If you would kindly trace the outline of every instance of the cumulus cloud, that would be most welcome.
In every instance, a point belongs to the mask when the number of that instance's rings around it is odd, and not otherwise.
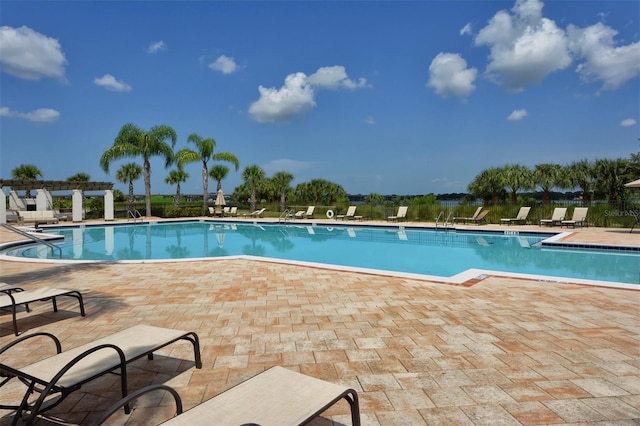
[[[613,38],[618,34],[615,30],[601,23],[596,24],[582,29],[569,24],[567,31],[570,49],[583,62],[578,65],[576,71],[584,81],[603,81],[602,90],[616,90],[623,86],[627,81],[640,76],[640,41],[622,46],[617,46]]]
[[[33,111],[29,112],[21,112],[13,110],[7,107],[0,107],[0,116],[4,117],[17,118],[24,119],[32,122],[47,123],[56,121],[59,118],[60,114],[58,111],[52,109],[44,108],[37,109]]]
[[[32,80],[38,80],[45,78],[65,79],[65,68],[67,61],[58,40],[39,33],[26,26],[15,28],[3,25],[0,29],[0,68],[7,73],[23,79]]]
[[[152,54],[158,53],[158,52],[166,50],[166,44],[162,40],[151,43],[147,49],[147,53]]]
[[[477,46],[486,46],[490,48],[489,61],[485,73],[487,78],[507,90],[517,92],[522,91],[525,86],[538,83],[551,73],[567,68],[573,62],[568,50],[568,40],[563,30],[558,27],[555,22],[542,16],[543,3],[538,0],[517,0],[511,11],[502,10],[496,13],[490,20],[487,26],[479,31],[474,41]]]
[[[636,125],[637,121],[635,119],[631,118],[628,118],[621,121],[620,124],[621,127],[630,127]]]
[[[94,83],[99,86],[106,88],[108,90],[118,92],[127,92],[133,89],[131,86],[122,81],[118,81],[115,77],[110,74],[106,74],[102,77],[94,79]]]
[[[358,88],[362,88],[367,87],[367,79],[361,78],[356,81],[349,78],[347,74],[344,66],[331,66],[329,67],[321,67],[313,74],[308,77],[308,80],[310,84],[318,88],[334,89],[343,88],[354,90]]]
[[[218,71],[222,72],[224,74],[230,74],[236,71],[238,67],[234,59],[225,55],[220,55],[213,63],[209,64],[209,68]]]
[[[367,86],[366,80],[362,78],[357,81],[351,80],[342,66],[334,66],[332,67],[322,67],[310,76],[300,72],[288,75],[285,79],[284,85],[280,88],[259,86],[260,98],[250,105],[249,112],[256,121],[263,123],[289,121],[295,116],[306,112],[316,107],[315,95],[316,89],[336,89],[341,88],[353,90]]]
[[[525,118],[528,114],[526,110],[527,109],[517,109],[512,112],[507,118],[507,120],[512,121],[519,121]]]
[[[430,76],[426,86],[434,89],[437,94],[445,98],[455,96],[465,98],[471,94],[475,89],[474,82],[478,71],[474,68],[467,68],[467,63],[459,54],[449,53],[439,53],[432,61],[429,68]]]

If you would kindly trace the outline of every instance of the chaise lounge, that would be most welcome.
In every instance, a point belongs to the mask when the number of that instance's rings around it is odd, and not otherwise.
[[[501,223],[506,223],[510,225],[513,223],[518,224],[525,224],[527,220],[528,215],[530,211],[531,207],[521,207],[516,217],[514,218],[503,218],[501,219]]]
[[[60,404],[65,398],[85,384],[112,371],[120,375],[122,399],[128,395],[126,366],[131,362],[145,356],[152,361],[154,352],[168,345],[181,340],[189,341],[193,346],[196,369],[202,367],[198,337],[195,332],[188,332],[145,325],[138,325],[64,352],[59,339],[49,333],[40,332],[23,336],[0,349],[0,356],[12,348],[31,339],[46,337],[54,342],[57,354],[23,367],[16,367],[7,364],[6,356],[0,357],[0,376],[4,377],[0,387],[15,378],[24,383],[27,389],[20,405],[0,405],[0,409],[16,410],[13,425],[21,418],[28,425],[32,425],[37,416]],[[129,404],[123,404],[126,415],[130,413]],[[30,397],[34,392],[40,394],[35,401]]]
[[[568,220],[561,220],[561,227],[567,226],[568,227],[570,226],[574,228],[577,226],[589,226],[586,219],[588,211],[588,207],[576,207],[573,212],[572,219]]]
[[[387,221],[397,221],[406,220],[407,210],[408,212],[408,206],[400,206],[398,209],[397,214],[393,216],[389,216],[387,217]]]
[[[271,426],[307,424],[341,399],[345,399],[350,404],[352,425],[360,426],[359,403],[357,393],[354,389],[301,374],[279,366],[275,366],[227,390],[183,413],[181,399],[176,391],[165,385],[153,385],[136,391],[107,410],[97,424],[101,424],[124,405],[146,393],[162,389],[171,393],[176,403],[178,415],[161,424],[165,426],[176,425],[217,424],[222,425],[250,425]]]
[[[50,288],[43,288],[21,291],[10,291],[15,289],[10,289],[3,287],[0,290],[0,309],[8,308],[11,312],[14,332],[17,337],[19,333],[17,325],[17,306],[21,305],[25,305],[27,312],[29,312],[29,304],[35,302],[52,300],[53,312],[58,312],[57,298],[61,296],[66,296],[78,299],[81,316],[85,317],[84,303],[80,292],[71,290]]]
[[[554,208],[551,219],[541,219],[540,221],[540,225],[545,225],[549,226],[560,225],[561,223],[564,219],[566,214],[567,208]]]
[[[340,219],[343,220],[363,220],[363,216],[358,215],[358,216],[355,215],[357,207],[358,206],[349,206],[348,210],[347,210],[346,214],[342,215],[338,215],[336,216],[336,220]]]

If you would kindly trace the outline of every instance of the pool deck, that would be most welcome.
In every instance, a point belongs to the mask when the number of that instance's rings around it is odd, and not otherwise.
[[[177,343],[159,351],[155,360],[138,359],[129,370],[130,390],[154,383],[166,383],[180,392],[186,410],[272,365],[278,365],[326,380],[347,385],[359,391],[362,425],[480,425],[594,424],[639,425],[640,417],[640,291],[489,276],[472,286],[450,285],[419,280],[239,259],[231,260],[128,264],[64,264],[0,261],[1,281],[27,288],[51,286],[79,290],[84,295],[87,317],[80,317],[76,302],[59,301],[60,312],[53,314],[49,303],[32,304],[32,313],[19,312],[18,325],[23,334],[41,331],[51,332],[61,339],[63,348],[71,348],[139,323],[198,332],[201,342],[203,369],[195,369],[189,344]],[[118,398],[118,378],[107,375],[84,386],[52,411],[68,422],[90,423]],[[565,229],[564,241],[576,244],[640,246],[640,230],[592,228]],[[169,398],[153,395],[139,399],[130,417],[120,412],[112,417],[114,424],[143,425],[160,423],[174,412]],[[349,405],[342,400],[311,424],[318,426],[350,424]],[[2,363],[24,365],[50,351],[16,347],[2,355]],[[0,390],[0,404],[17,403],[25,389],[20,383],[10,383]],[[0,347],[15,339],[7,313],[0,322]],[[479,226],[483,229],[526,231],[559,231],[559,227]],[[21,238],[0,228],[0,244]],[[0,410],[0,424],[10,424],[11,412]],[[432,225],[400,222],[401,226]],[[376,222],[350,222],[355,226]]]

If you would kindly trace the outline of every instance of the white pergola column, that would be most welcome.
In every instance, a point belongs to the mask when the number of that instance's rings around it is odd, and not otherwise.
[[[72,218],[73,222],[83,222],[82,195],[82,190],[74,189],[72,193]]]
[[[105,190],[104,201],[104,217],[105,221],[109,221],[114,220],[114,198],[112,190]]]
[[[7,196],[4,187],[0,187],[0,189],[2,193],[2,199],[0,202],[0,224],[5,224],[7,223],[6,210],[6,204]]]
[[[26,210],[26,205],[23,199],[20,198],[18,194],[15,190],[11,190],[10,193],[10,201],[9,199],[10,206],[9,206],[11,210],[16,210],[21,211]]]
[[[37,189],[36,196],[36,210],[39,211],[52,210],[52,196],[47,190],[43,188],[44,189]]]

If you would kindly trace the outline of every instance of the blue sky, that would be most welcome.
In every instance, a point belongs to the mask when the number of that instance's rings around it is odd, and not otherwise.
[[[111,181],[126,193],[126,186],[117,182],[113,173],[130,158],[113,164],[107,176],[97,163],[124,124],[131,122],[144,129],[160,124],[172,126],[178,134],[176,149],[186,147],[189,133],[217,140],[216,151],[230,151],[240,158],[241,170],[229,174],[222,187],[228,192],[241,183],[241,171],[246,165],[257,164],[269,175],[284,170],[296,176],[293,185],[319,177],[340,184],[349,193],[417,194],[463,192],[478,173],[489,167],[518,163],[530,166],[548,162],[564,164],[583,159],[626,158],[638,149],[640,110],[640,3],[636,1],[277,1],[33,1],[3,0],[0,6],[0,177],[7,179],[19,164],[34,164],[42,170],[44,179],[63,180],[78,172],[88,173],[94,181]],[[168,173],[160,157],[152,159],[152,193],[173,194],[176,188],[163,183]],[[200,163],[185,166],[191,178],[181,186],[183,193],[201,194]],[[134,183],[138,194],[144,193],[142,179]]]

